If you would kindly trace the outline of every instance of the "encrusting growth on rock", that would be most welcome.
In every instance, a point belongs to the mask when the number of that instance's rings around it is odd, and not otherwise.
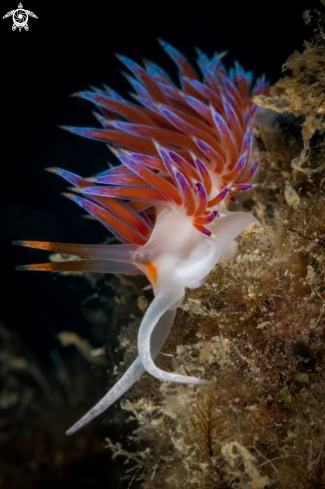
[[[306,43],[303,53],[295,52],[284,65],[291,71],[271,89],[271,97],[259,96],[254,98],[255,103],[281,112],[288,111],[302,117],[302,139],[291,130],[292,118],[283,119],[272,128],[257,128],[255,133],[261,165],[259,180],[262,184],[251,192],[250,198],[242,205],[262,223],[261,228],[249,227],[237,240],[240,249],[235,260],[217,265],[201,288],[187,291],[168,340],[157,361],[164,369],[188,376],[201,377],[214,381],[213,385],[199,388],[144,379],[137,385],[137,397],[121,404],[139,422],[133,440],[148,448],[143,460],[130,478],[144,487],[166,488],[187,487],[206,489],[230,488],[243,489],[311,489],[325,484],[325,224],[325,153],[323,104],[325,72],[324,14],[314,13],[319,28],[313,41]],[[142,383],[149,381],[152,386],[139,398]],[[127,339],[128,330],[124,328],[122,336]]]
[[[312,41],[304,41],[304,52],[295,51],[284,64],[282,68],[285,75],[270,89],[270,95],[259,94],[252,99],[258,106],[281,113],[291,113],[298,117],[302,117],[301,132],[304,144],[304,149],[296,161],[292,162],[292,168],[308,175],[320,172],[324,169],[325,161],[320,161],[319,167],[304,168],[306,162],[308,167],[311,162],[307,155],[310,148],[310,142],[313,136],[324,132],[325,128],[325,41],[324,15],[316,10],[313,15],[307,10],[302,17],[307,25],[314,21],[318,24],[316,34]]]

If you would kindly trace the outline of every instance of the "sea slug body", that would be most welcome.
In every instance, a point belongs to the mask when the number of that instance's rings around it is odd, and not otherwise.
[[[132,74],[126,77],[134,88],[136,104],[125,100],[109,87],[74,95],[95,103],[100,113],[95,114],[103,129],[63,127],[72,133],[105,142],[121,163],[91,178],[84,178],[59,168],[47,169],[61,176],[72,185],[72,193],[64,194],[97,219],[123,243],[118,245],[85,245],[16,240],[14,244],[63,253],[84,258],[83,260],[19,266],[18,270],[112,272],[135,274],[144,273],[152,285],[155,297],[144,316],[138,334],[138,357],[103,399],[67,432],[69,436],[104,411],[129,389],[145,371],[157,378],[166,381],[203,384],[208,381],[163,371],[155,365],[154,360],[167,338],[175,316],[177,306],[182,302],[186,288],[196,288],[203,284],[212,268],[220,261],[234,257],[237,251],[236,237],[251,223],[260,224],[251,214],[244,212],[228,212],[226,205],[227,200],[235,201],[235,195],[252,188],[251,180],[257,172],[258,162],[251,162],[254,118],[258,108],[251,102],[251,97],[269,91],[263,77],[252,87],[252,75],[237,64],[228,74],[221,60],[223,54],[216,54],[211,60],[199,51],[198,63],[203,76],[203,82],[180,52],[161,40],[162,46],[178,66],[181,90],[159,66],[146,60],[145,69],[124,56],[118,57]]]

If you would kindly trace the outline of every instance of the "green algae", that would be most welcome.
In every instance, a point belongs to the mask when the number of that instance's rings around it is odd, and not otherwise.
[[[287,388],[283,388],[280,392],[282,398],[284,402],[290,411],[294,411],[295,410],[297,406],[297,402]]]

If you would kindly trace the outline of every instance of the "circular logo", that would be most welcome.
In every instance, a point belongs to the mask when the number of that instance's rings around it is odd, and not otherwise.
[[[14,11],[13,16],[13,21],[16,28],[18,27],[20,29],[26,26],[28,21],[28,15],[25,9],[18,9]]]

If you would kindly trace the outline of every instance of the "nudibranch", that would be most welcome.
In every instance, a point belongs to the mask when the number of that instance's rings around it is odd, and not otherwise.
[[[169,44],[161,41],[162,46],[178,67],[181,88],[177,87],[165,71],[152,62],[144,60],[145,69],[125,56],[118,57],[132,74],[125,75],[135,91],[132,95],[137,103],[128,102],[105,84],[103,88],[74,94],[95,104],[100,112],[94,114],[102,128],[87,128],[63,127],[72,133],[106,143],[121,163],[91,178],[84,178],[59,168],[48,168],[48,171],[58,174],[72,185],[71,192],[64,194],[100,222],[123,243],[112,245],[88,245],[15,240],[14,244],[56,252],[83,258],[82,260],[28,265],[16,267],[20,270],[53,271],[79,271],[108,273],[145,274],[152,286],[155,297],[142,319],[137,340],[138,357],[114,386],[92,409],[66,433],[72,434],[105,410],[127,391],[145,371],[163,381],[205,384],[205,380],[161,370],[155,365],[154,360],[168,336],[178,307],[183,300],[186,288],[197,288],[203,284],[212,268],[221,261],[233,258],[237,251],[236,237],[252,223],[260,223],[248,212],[228,212],[227,201],[236,201],[235,195],[251,189],[254,184],[249,183],[257,171],[259,162],[251,162],[254,118],[258,108],[250,101],[253,95],[266,93],[268,89],[263,77],[252,86],[252,73],[244,71],[237,62],[228,74],[222,62],[223,53],[217,53],[210,59],[202,52],[198,51],[198,64],[202,74],[201,80],[185,57]]]

